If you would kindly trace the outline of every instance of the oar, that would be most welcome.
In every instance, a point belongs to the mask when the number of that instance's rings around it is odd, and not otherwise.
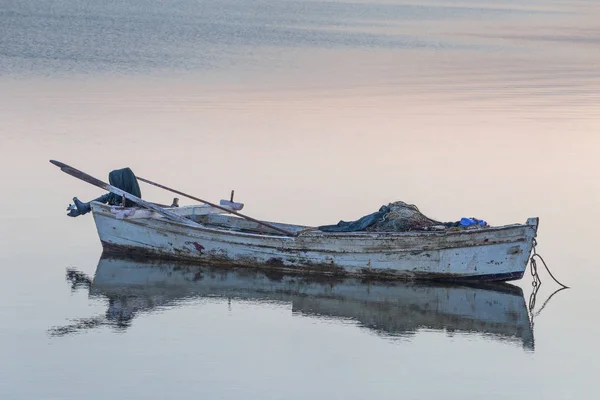
[[[157,183],[151,181],[141,177],[137,176],[137,179],[141,181],[163,189],[180,195],[210,206],[219,209],[264,226],[282,233],[289,236],[297,236],[297,234],[293,232],[277,227],[273,225],[253,218],[240,213],[218,205],[212,203],[176,190]]]
[[[154,211],[162,215],[171,220],[182,223],[195,226],[202,226],[195,222],[151,203],[143,200],[120,189],[104,182],[85,173],[63,163],[55,160],[50,160],[51,163],[58,167],[64,172],[72,176],[98,187],[123,197],[141,206]]]

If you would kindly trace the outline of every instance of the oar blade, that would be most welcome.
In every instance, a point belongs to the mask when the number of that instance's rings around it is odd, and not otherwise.
[[[56,160],[49,160],[50,162],[51,163],[56,166],[60,168],[67,167],[69,166],[65,164]]]

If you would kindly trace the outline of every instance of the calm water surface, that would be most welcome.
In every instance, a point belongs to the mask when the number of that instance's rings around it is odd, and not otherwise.
[[[167,398],[254,399],[521,398],[569,399],[596,398],[596,361],[600,350],[598,313],[600,265],[595,253],[600,201],[598,152],[600,148],[600,4],[595,1],[476,1],[472,0],[372,1],[120,1],[0,0],[0,269],[0,399],[160,399]],[[91,216],[69,219],[64,211],[73,196],[91,200],[101,192],[64,174],[47,162],[53,157],[104,179],[111,169],[129,166],[138,174],[215,202],[234,190],[246,213],[257,218],[312,225],[355,219],[397,199],[418,205],[425,214],[445,221],[473,215],[500,225],[540,216],[539,249],[556,276],[571,287],[544,301],[558,288],[544,271],[533,313],[529,313],[531,287],[529,275],[510,286],[474,287],[411,284],[367,285],[352,281],[301,280],[278,276],[101,258],[101,249]],[[172,195],[143,185],[144,198],[166,203]]]

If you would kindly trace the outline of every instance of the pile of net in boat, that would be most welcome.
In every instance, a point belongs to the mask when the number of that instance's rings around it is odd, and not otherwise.
[[[377,212],[364,216],[358,220],[349,222],[341,221],[335,225],[320,226],[318,229],[324,232],[355,232],[359,231],[382,232],[400,232],[455,228],[457,229],[479,227],[488,225],[484,221],[471,218],[464,218],[460,221],[452,222],[442,222],[429,218],[419,211],[418,207],[401,201],[396,201],[380,208]]]

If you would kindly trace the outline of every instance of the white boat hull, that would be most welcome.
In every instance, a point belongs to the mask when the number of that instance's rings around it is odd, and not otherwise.
[[[382,279],[512,280],[521,278],[524,274],[537,230],[538,218],[530,218],[526,224],[481,229],[435,232],[378,233],[371,232],[335,233],[311,232],[295,237],[250,233],[207,227],[199,227],[176,222],[157,216],[138,218],[119,215],[103,204],[91,203],[99,237],[107,254],[124,254],[205,263],[270,269],[290,273],[313,273]]]

